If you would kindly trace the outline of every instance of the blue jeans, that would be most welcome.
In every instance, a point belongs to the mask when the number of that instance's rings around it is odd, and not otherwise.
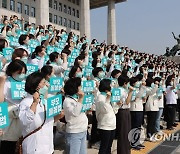
[[[87,131],[79,133],[67,133],[66,136],[66,154],[86,154],[87,152],[87,145],[86,141]]]
[[[160,120],[163,113],[163,108],[159,108],[159,112],[158,110],[157,114],[155,127],[157,133],[158,132],[160,131]]]

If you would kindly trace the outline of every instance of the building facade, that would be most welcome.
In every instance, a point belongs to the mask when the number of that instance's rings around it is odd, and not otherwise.
[[[5,14],[8,18],[12,15],[17,15],[20,19],[22,16],[25,20],[25,22],[28,22],[36,26],[39,25],[46,25],[50,24],[54,25],[57,29],[64,29],[68,32],[72,31],[79,35],[83,36],[85,34],[89,39],[91,38],[90,33],[90,9],[94,9],[105,6],[108,6],[108,14],[107,25],[108,23],[107,36],[108,34],[107,41],[109,43],[116,43],[116,33],[115,10],[115,3],[123,2],[127,0],[0,0],[0,16]]]

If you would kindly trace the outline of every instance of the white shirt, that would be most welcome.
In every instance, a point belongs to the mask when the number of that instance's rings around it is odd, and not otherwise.
[[[177,104],[177,97],[175,93],[171,88],[173,87],[171,86],[167,86],[166,93],[166,104]]]
[[[69,133],[78,133],[82,132],[87,131],[88,121],[86,114],[83,112],[81,112],[82,108],[82,103],[79,103],[77,100],[77,99],[69,97],[65,97],[65,99],[63,105],[64,112],[66,121],[67,122],[66,127],[66,132]]]
[[[50,119],[46,119],[45,123],[41,129],[37,132],[33,134],[26,138],[23,142],[23,154],[52,154],[54,150],[53,141],[53,127],[54,119],[52,118],[48,118]],[[41,126],[44,120],[44,107],[42,103],[43,102],[38,103],[35,114],[30,108],[31,105],[33,101],[33,96],[29,94],[28,93],[27,97],[22,100],[20,104],[20,109],[19,118],[21,123],[22,129],[22,135],[25,136],[36,129]]]
[[[110,103],[110,99],[108,100],[106,99],[106,95],[99,94],[97,99],[96,106],[96,116],[98,124],[97,128],[104,130],[112,130],[116,129],[116,118],[113,108]]]
[[[39,70],[40,69],[44,66],[44,58],[43,56],[40,60],[36,58],[32,59],[30,59],[28,63],[35,65],[37,65]]]

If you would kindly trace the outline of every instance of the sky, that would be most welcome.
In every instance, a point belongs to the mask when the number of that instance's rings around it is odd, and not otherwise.
[[[137,50],[141,52],[151,53],[155,54],[160,55],[165,53],[166,47],[170,47],[170,50],[176,43],[176,39],[175,41],[172,35],[173,31],[177,37],[180,33],[180,0],[128,0],[127,2],[121,3],[116,4],[116,23],[117,43],[121,46],[127,46],[131,49]],[[96,38],[100,43],[107,39],[107,7],[102,7],[100,8],[91,10],[91,39]]]

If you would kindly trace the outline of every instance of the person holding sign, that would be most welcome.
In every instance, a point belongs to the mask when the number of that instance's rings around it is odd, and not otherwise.
[[[21,124],[23,137],[24,137],[29,134],[32,134],[26,138],[25,139],[22,144],[23,152],[23,154],[27,154],[32,153],[30,154],[41,153],[52,154],[54,150],[53,141],[53,123],[58,120],[64,116],[63,112],[54,117],[48,118],[46,115],[46,105],[47,105],[40,97],[39,91],[45,86],[45,80],[43,76],[40,72],[34,72],[27,77],[25,87],[25,91],[28,93],[26,98],[23,99],[20,104],[20,108],[19,117]],[[32,132],[37,129],[40,128],[37,132],[33,133]],[[41,128],[39,127],[42,126]]]
[[[3,88],[4,86],[3,94],[4,94],[1,98],[1,102],[5,101],[6,102],[8,103],[9,118],[10,126],[4,129],[4,133],[1,137],[1,144],[0,153],[4,154],[2,153],[14,154],[15,149],[16,145],[16,141],[18,140],[21,135],[21,130],[19,118],[18,119],[19,110],[18,110],[20,102],[22,99],[23,98],[14,100],[13,97],[11,90],[13,87],[12,88],[12,83],[16,82],[21,83],[21,81],[25,79],[25,75],[27,70],[26,67],[25,63],[18,59],[13,61],[8,65],[6,72],[7,77],[8,76],[5,82]]]
[[[132,95],[133,90],[135,90],[130,86],[128,89],[129,78],[126,76],[121,75],[118,79],[118,83],[121,89],[121,97],[120,101],[122,104],[118,111],[118,112],[116,116],[116,122],[117,140],[117,154],[130,154],[130,144],[128,138],[128,133],[130,132],[131,128],[131,118],[129,109],[130,107],[130,103]],[[122,144],[123,143],[125,144]]]
[[[32,53],[31,58],[29,62],[30,64],[37,65],[40,70],[43,66],[44,64],[44,57],[46,53],[45,52],[45,47],[41,46],[38,46],[34,49],[36,50]]]
[[[96,104],[96,116],[98,125],[97,128],[99,129],[100,137],[101,144],[100,145],[99,154],[110,154],[113,141],[115,135],[116,123],[116,118],[112,105],[110,104],[111,90],[111,80],[109,79],[104,79],[100,81],[99,89],[100,93],[98,96]]]
[[[50,65],[54,68],[54,73],[56,76],[60,76],[60,77],[64,75],[62,73],[66,70],[67,70],[67,54],[63,53],[62,54],[63,59],[61,59],[61,55],[57,52],[52,52],[49,56],[49,61],[46,63]]]
[[[157,114],[159,110],[159,106],[158,102],[155,101],[155,97],[158,89],[159,83],[160,82],[153,80],[155,79],[149,78],[147,78],[146,81],[146,95],[147,99],[146,102],[145,109],[147,113],[147,139],[152,142],[155,142],[156,141],[156,137],[154,136],[156,132],[156,131],[155,127]],[[154,83],[155,81],[155,85]]]
[[[67,143],[67,154],[86,154],[87,152],[86,137],[87,132],[88,120],[86,115],[85,112],[81,112],[83,105],[84,94],[81,90],[81,78],[75,77],[76,78],[71,78],[66,82],[64,87],[65,95],[65,99],[63,105],[63,107],[65,115],[66,122],[67,122],[66,126],[67,138],[66,137]]]

